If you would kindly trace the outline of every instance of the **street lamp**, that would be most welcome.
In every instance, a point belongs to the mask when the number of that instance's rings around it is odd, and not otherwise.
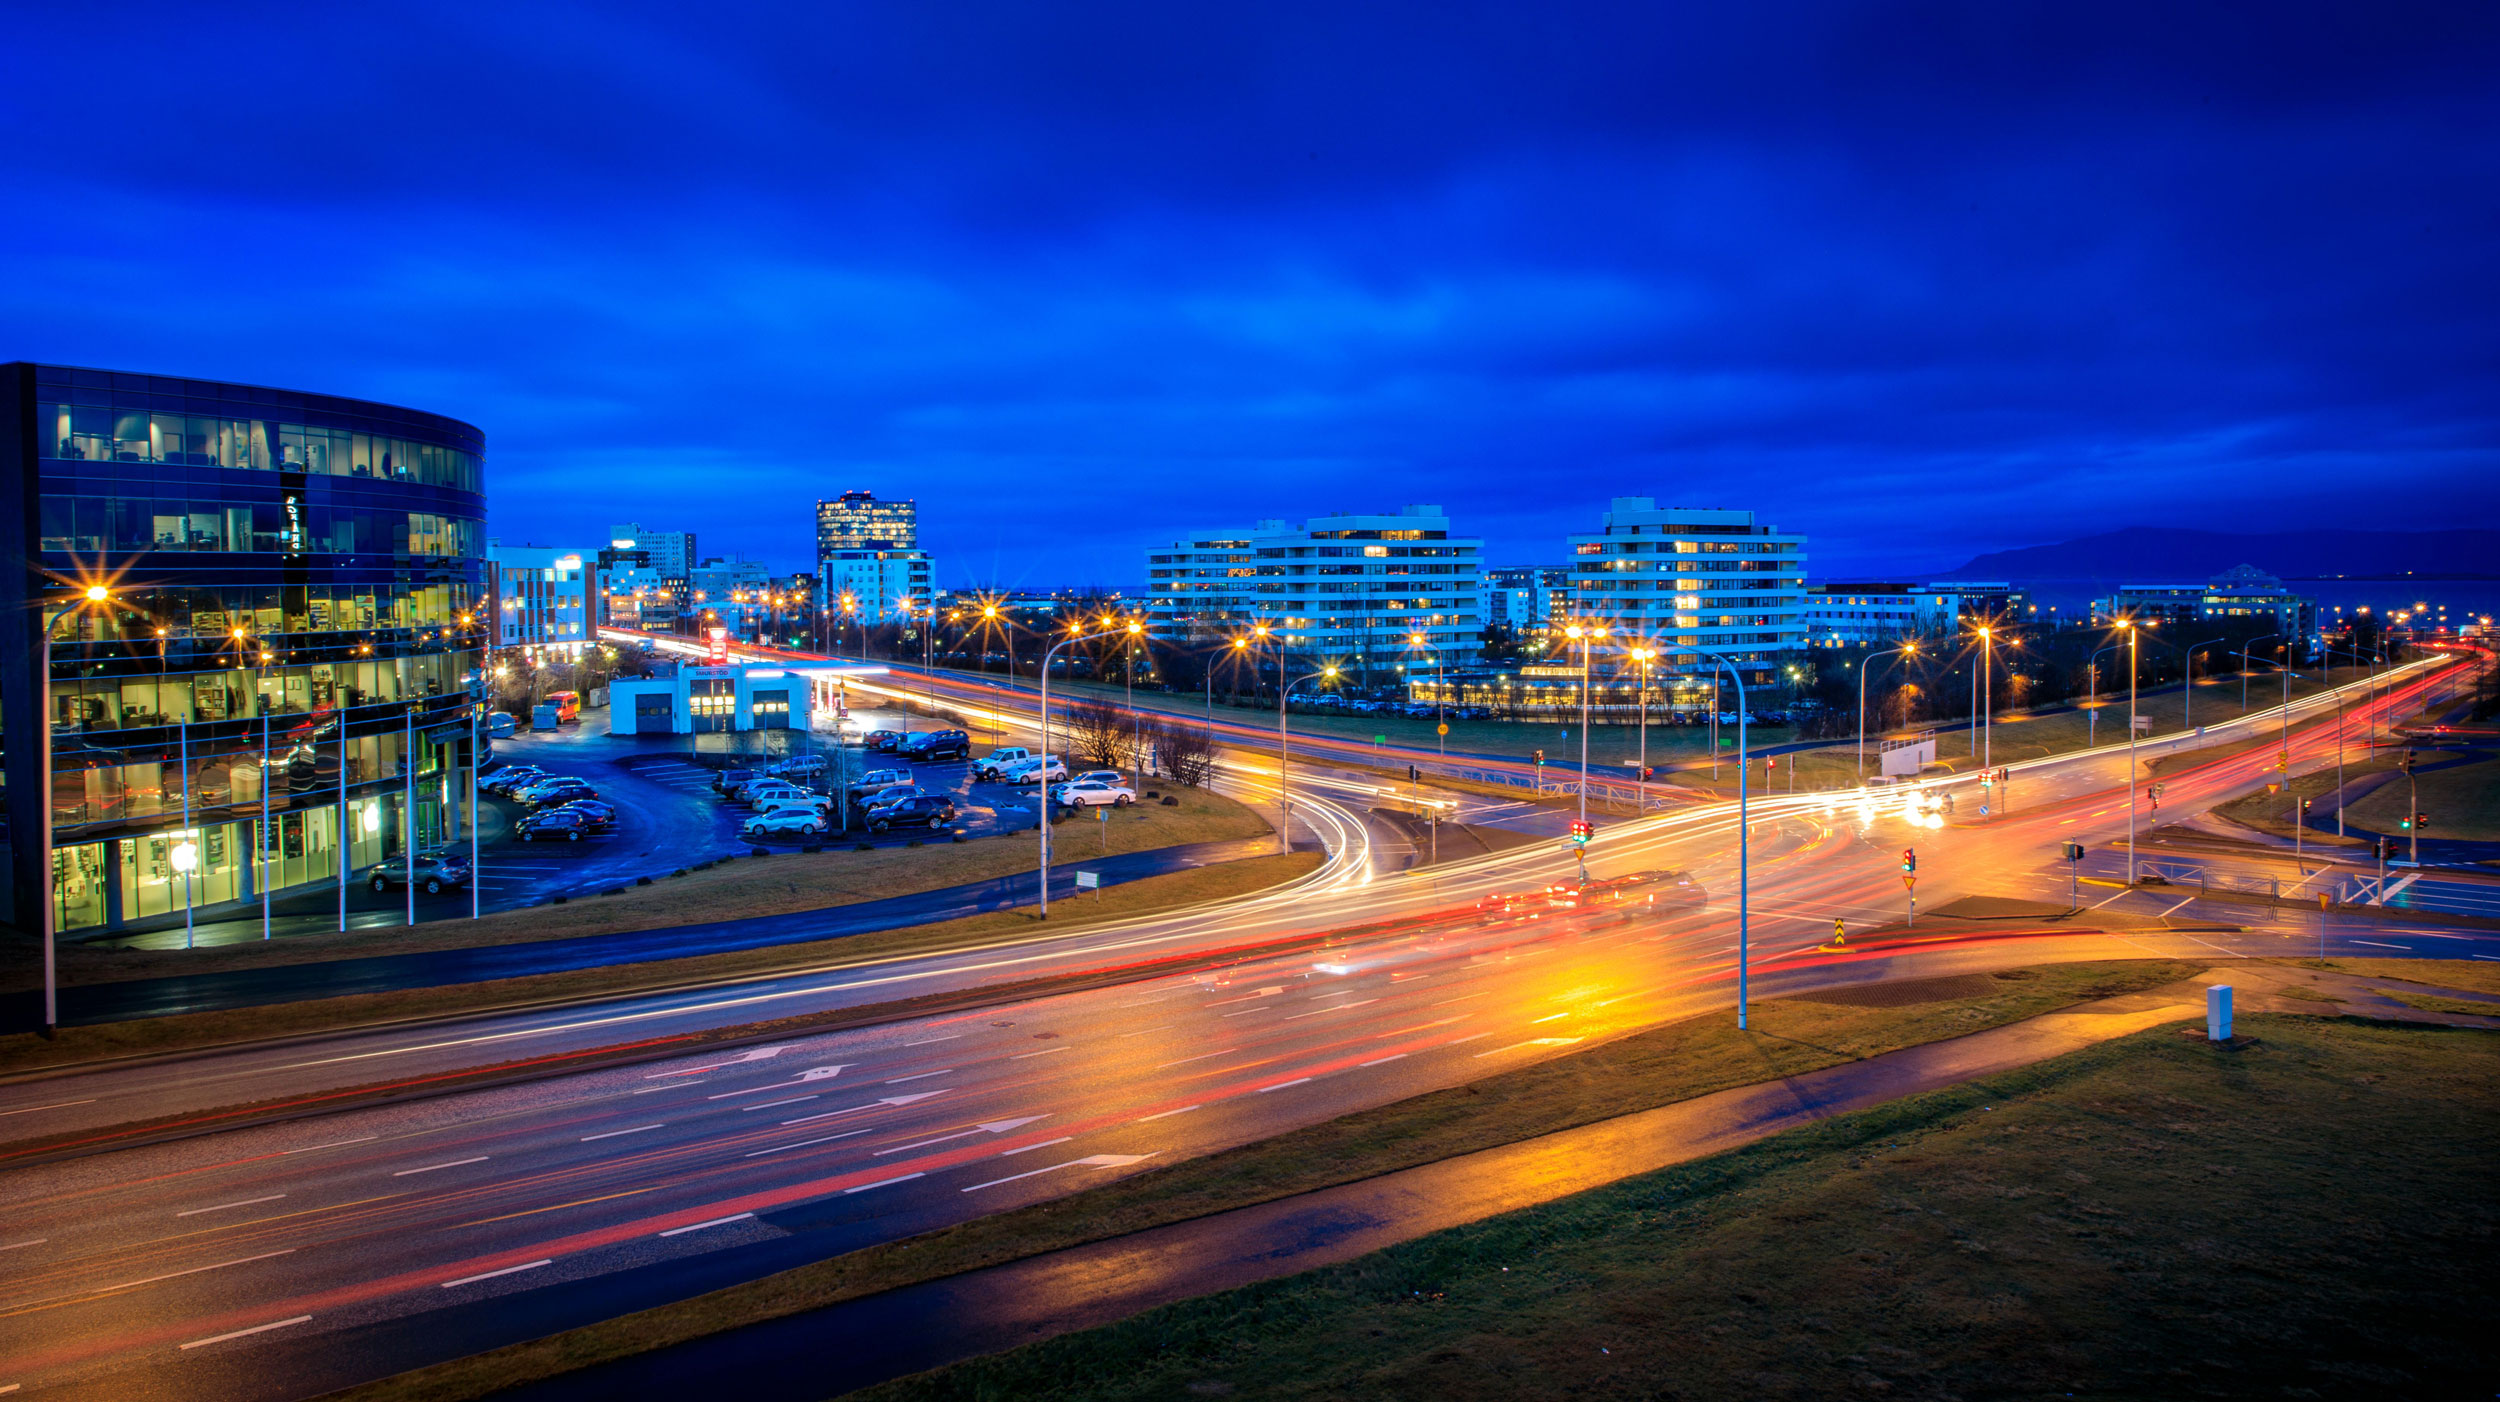
[[[2128,749],[2129,828],[2128,837],[2128,884],[2131,888],[2136,882],[2136,829],[2138,774],[2136,758],[2136,732],[2135,709],[2137,702],[2137,667],[2139,631],[2132,619],[2119,620],[2119,626],[2124,630],[2130,665],[2130,709],[2128,715],[2129,744]]]
[[[42,1036],[48,1040],[57,1035],[56,903],[59,880],[53,852],[54,823],[53,786],[53,708],[48,693],[40,702],[43,717],[38,778],[41,859],[46,864],[46,879],[38,901],[42,952]],[[53,628],[64,616],[107,601],[111,595],[104,585],[93,583],[45,617],[41,631],[41,668],[38,676],[41,689],[47,693],[51,685]]]
[[[1042,656],[1039,691],[1039,718],[1041,749],[1037,811],[1039,839],[1039,915],[1047,919],[1050,843],[1050,803],[1048,773],[1050,754],[1050,737],[1048,715],[1048,669],[1051,658],[1060,648],[1106,634],[1082,635],[1078,633],[1050,647]],[[1137,632],[1139,625],[1131,623],[1126,631]]]
[[[1857,781],[1859,787],[1864,788],[1863,755],[1865,732],[1867,678],[1872,669],[1871,663],[1881,657],[1897,655],[1916,656],[1917,642],[1909,641],[1897,648],[1870,654],[1860,662],[1860,692],[1858,712]]]
[[[1749,798],[1747,779],[1749,769],[1748,740],[1749,707],[1741,674],[1730,660],[1718,652],[1691,646],[1675,646],[1671,651],[1698,655],[1708,658],[1726,670],[1738,691],[1739,767],[1739,868],[1738,1027],[1743,1031],[1748,1025],[1747,1006],[1749,970]]]
[[[1441,754],[1446,759],[1446,741],[1447,729],[1445,717],[1446,695],[1446,674],[1443,656],[1439,650],[1433,648],[1430,653],[1436,668],[1436,691],[1435,716]],[[1428,648],[1428,636],[1419,632],[1409,635],[1409,647],[1415,649]]]
[[[2197,649],[2227,640],[2227,635],[2191,645],[2187,651],[2186,660],[2186,676],[2183,686],[2183,730],[2193,733],[2192,712],[2194,665]]]
[[[1636,765],[1636,811],[1645,814],[1647,777],[1646,748],[1647,683],[1650,663],[1658,657],[1657,648],[1643,644],[1629,649],[1629,655],[1639,667],[1638,679],[1639,741]]]
[[[1205,702],[1207,722],[1212,725],[1212,686],[1215,669],[1211,664],[1206,668],[1205,687]],[[1229,645],[1236,658],[1249,647],[1248,638],[1236,637],[1230,641]]]
[[[2243,692],[2242,699],[2242,716],[2248,708],[2247,688],[2250,651],[2254,643],[2272,638],[2283,638],[2287,636],[2280,633],[2269,633],[2248,639],[2240,651],[2242,663],[2241,674]]]
[[[1280,660],[1278,781],[1279,787],[1281,851],[1290,852],[1290,809],[1286,778],[1288,757],[1287,700],[1293,687],[1307,681],[1318,679],[1334,681],[1340,669],[1331,664],[1320,671],[1289,682],[1283,680],[1282,665]]]
[[[1579,642],[1581,646],[1583,665],[1580,693],[1581,720],[1579,819],[1585,823],[1587,816],[1588,759],[1589,752],[1590,676],[1591,654],[1595,641],[1605,636],[1606,631],[1602,624],[1574,622],[1566,627],[1565,634],[1568,639]]]

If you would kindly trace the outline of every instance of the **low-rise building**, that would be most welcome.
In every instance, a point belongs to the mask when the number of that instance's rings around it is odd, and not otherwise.
[[[2158,620],[2165,623],[2184,624],[2266,620],[2274,632],[2305,638],[2316,628],[2316,600],[2289,590],[2280,578],[2246,564],[2210,577],[2204,584],[2178,583],[2127,584],[2092,605],[2096,623],[2105,624],[2122,617]]]
[[[1571,607],[1570,571],[1563,567],[1518,567],[1483,571],[1479,612],[1485,626],[1503,626],[1524,637],[1544,629],[1568,615]]]
[[[687,734],[779,729],[809,729],[811,715],[834,710],[847,679],[885,676],[888,669],[882,666],[728,663],[724,665],[675,665],[647,678],[615,680],[609,687],[609,720],[612,734]]]
[[[486,547],[493,601],[494,645],[501,648],[533,648],[575,655],[589,642],[595,623],[590,602],[597,593],[582,550],[526,545],[508,546],[491,539]]]

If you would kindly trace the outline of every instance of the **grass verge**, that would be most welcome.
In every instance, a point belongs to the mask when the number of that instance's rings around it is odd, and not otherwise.
[[[2292,837],[2291,811],[2296,800],[2319,798],[2336,790],[2338,782],[2337,770],[2329,769],[2295,778],[2283,790],[2255,792],[2217,806],[2213,811],[2236,824],[2286,840]],[[2357,836],[2337,837],[2333,832],[2312,828],[2304,829],[2302,840],[2320,846],[2367,847],[2367,840]],[[2346,764],[2341,777],[2345,783],[2393,768],[2392,763],[2382,758]],[[2345,815],[2352,824],[2358,804]]]
[[[2340,957],[2328,959],[2271,960],[2293,966],[2388,980],[2417,987],[2429,986],[2500,995],[2500,964],[2471,960],[2448,960]]]
[[[885,846],[859,853],[834,834],[819,854],[778,846],[769,857],[726,861],[608,894],[490,914],[478,920],[440,919],[406,927],[302,935],[196,950],[144,950],[66,945],[59,952],[63,984],[93,983],[608,934],[809,911],[924,892],[1029,871],[1034,864],[1035,836],[1030,831],[957,844],[939,838],[920,848]],[[1142,803],[1103,819],[1071,818],[1054,832],[1055,855],[1063,861],[1197,843],[1271,836],[1272,827],[1248,806],[1213,793],[1176,788],[1177,806]],[[20,986],[31,976],[32,959],[19,966]]]
[[[2014,1022],[2079,1002],[2173,983],[2208,967],[2196,962],[2155,960],[2056,965],[1936,982],[1937,1000],[1877,1007],[1781,1000],[1756,1004],[1753,1032],[1739,1033],[1722,1013],[1674,1022],[1583,1051],[1150,1172],[1049,1202],[847,1254],[678,1303],[417,1371],[338,1394],[355,1402],[452,1402],[720,1331],[943,1276],[1339,1184],[1703,1095]]]
[[[2500,1134],[2500,1039],[2484,1032],[2265,1015],[2244,1020],[2241,1044],[2223,1050],[2160,1028],[2025,1069],[1778,1135],[1757,1145],[1429,1237],[1340,1265],[1155,1310],[1131,1320],[868,1390],[877,1402],[1044,1396],[1076,1402],[1232,1394],[1270,1398],[1911,1397],[2460,1397],[2488,1393],[2500,1356],[2488,1319],[2500,1296],[2488,1264],[2497,1207],[2489,1148]]]
[[[2409,807],[2428,814],[2432,823],[2426,834],[2442,839],[2500,841],[2500,758],[2489,758],[2463,764],[2448,764],[2446,755],[2426,751],[2418,755],[2411,788],[2403,777],[2386,783],[2352,805],[2347,818],[2352,824],[2373,832],[2396,833]],[[2418,801],[2413,797],[2412,788],[2418,788]]]
[[[1036,922],[1028,911],[1002,911],[956,920],[792,945],[500,980],[268,1005],[190,1015],[63,1029],[53,1042],[26,1033],[0,1040],[0,1072],[289,1036],[360,1026],[768,974],[824,964],[917,954],[993,942],[1000,935],[1033,932]],[[1321,864],[1319,853],[1302,852],[1245,859],[1116,885],[1078,901],[1062,902],[1048,927],[1055,935],[1103,921],[1146,915],[1250,893],[1305,874]]]

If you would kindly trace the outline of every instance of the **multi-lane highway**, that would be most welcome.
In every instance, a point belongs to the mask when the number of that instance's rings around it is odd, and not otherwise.
[[[1570,875],[1572,859],[1550,847],[1398,874],[1343,860],[1293,888],[1225,906],[957,954],[832,966],[742,983],[88,1069],[0,1084],[0,1126],[40,1135],[484,1065],[1197,951],[1204,966],[1083,991],[5,1169],[13,1211],[0,1245],[0,1385],[33,1396],[290,1397],[652,1303],[1485,1074],[1733,998],[1737,937],[1732,805],[1704,805],[1609,828],[1589,864],[1598,877],[1665,867],[1689,871],[1707,894],[1707,909],[1481,902]],[[1756,994],[2058,959],[2160,954],[2381,953],[2390,925],[2333,913],[2208,905],[2188,895],[2088,888],[2105,909],[2207,928],[2004,925],[1985,937],[1886,940],[1849,954],[1822,949],[1835,918],[1859,933],[1907,914],[1897,858],[1914,845],[1923,907],[1974,894],[2063,900],[2066,839],[2103,851],[2128,828],[2124,746],[2016,767],[2011,809],[1981,821],[1966,785],[1949,814],[1932,810],[1937,784],[1863,798],[1777,795],[1753,805],[1749,956]],[[2247,791],[2273,774],[2269,749],[2166,770],[2164,809],[2192,811]],[[2427,683],[2418,671],[2347,714],[2408,715]],[[2500,938],[2433,930],[2448,954],[2500,958]],[[2294,771],[2333,759],[2331,734],[2294,730]],[[1312,804],[1341,852],[1365,840],[1344,808]]]

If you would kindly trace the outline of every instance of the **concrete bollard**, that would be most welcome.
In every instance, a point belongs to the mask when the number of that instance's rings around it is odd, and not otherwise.
[[[2228,985],[2209,985],[2207,1004],[2208,1040],[2213,1041],[2229,1041],[2232,1035],[2233,988]]]

